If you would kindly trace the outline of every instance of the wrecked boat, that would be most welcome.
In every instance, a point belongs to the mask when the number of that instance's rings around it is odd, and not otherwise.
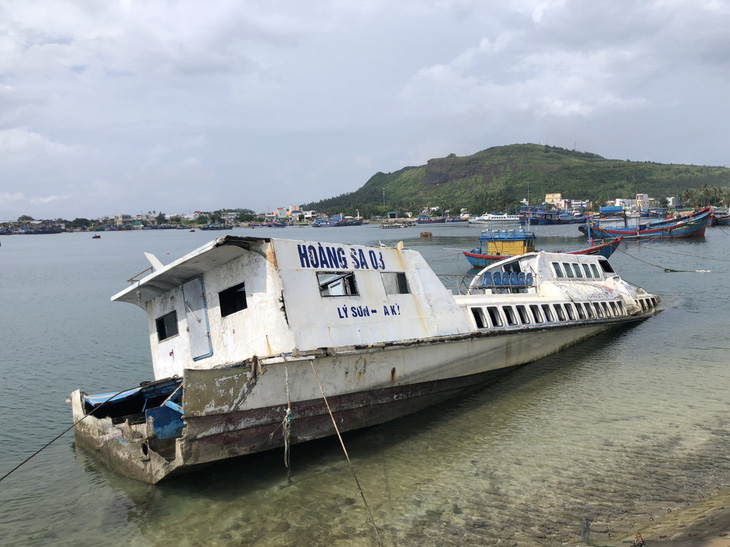
[[[147,311],[154,380],[133,389],[93,395],[77,389],[71,397],[77,444],[98,455],[112,470],[150,484],[209,463],[335,434],[327,403],[341,432],[381,423],[425,408],[516,367],[548,355],[607,329],[647,319],[656,313],[661,299],[621,279],[604,257],[541,252],[509,258],[483,269],[456,294],[445,286],[418,252],[401,247],[379,247],[225,235],[165,266],[149,254],[154,270],[111,298],[136,305]]]

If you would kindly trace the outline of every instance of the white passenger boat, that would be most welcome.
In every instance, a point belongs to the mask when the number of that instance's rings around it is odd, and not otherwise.
[[[78,389],[71,395],[77,443],[95,453],[118,473],[152,483],[202,464],[335,434],[324,395],[341,432],[372,425],[420,410],[519,365],[544,357],[601,331],[648,318],[658,311],[659,298],[619,278],[604,257],[553,253],[530,253],[493,264],[472,278],[464,295],[447,290],[418,252],[406,249],[225,235],[166,266],[150,256],[154,271],[111,298],[146,309],[155,381],[125,392],[90,395]]]

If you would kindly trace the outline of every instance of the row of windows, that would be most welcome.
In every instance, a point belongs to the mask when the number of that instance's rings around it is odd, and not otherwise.
[[[616,317],[626,315],[626,311],[622,301],[615,301],[587,303],[567,303],[520,305],[508,305],[477,307],[470,308],[478,328],[482,329],[486,328],[535,324]],[[651,301],[645,305],[652,305]]]
[[[324,297],[351,296],[359,295],[355,273],[344,271],[334,271],[330,272],[317,272],[317,277],[319,285],[320,295]],[[381,272],[381,277],[386,294],[409,294],[410,292],[405,272]]]
[[[556,278],[602,278],[595,263],[588,264],[570,263],[566,262],[562,263],[558,262],[552,262],[552,265]],[[601,264],[604,270],[609,271],[611,266],[606,262],[601,260]]]
[[[247,304],[245,287],[245,283],[240,283],[218,293],[221,317],[225,317],[232,314],[247,308]],[[178,334],[178,329],[177,312],[173,310],[156,319],[156,328],[159,341],[169,338]]]
[[[359,294],[354,272],[316,272],[321,296],[325,297],[334,296],[350,296]],[[225,317],[247,308],[245,283],[240,283],[218,293],[221,317]],[[405,272],[380,272],[386,294],[409,294],[410,292]],[[156,330],[160,341],[167,339],[178,334],[177,312],[173,310],[156,319]]]

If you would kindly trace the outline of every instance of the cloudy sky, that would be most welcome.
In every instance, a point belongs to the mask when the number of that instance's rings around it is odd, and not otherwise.
[[[154,211],[172,214],[237,207],[260,211],[327,198],[357,189],[378,171],[389,172],[450,154],[468,155],[493,146],[529,142],[593,152],[609,158],[727,166],[730,125],[730,2],[723,0],[590,1],[580,0],[258,0],[143,0],[0,0],[0,221],[28,214],[36,218],[73,218]]]

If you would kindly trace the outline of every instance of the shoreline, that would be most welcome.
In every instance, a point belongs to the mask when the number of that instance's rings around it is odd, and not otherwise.
[[[647,547],[656,544],[664,546],[687,547],[693,546],[714,547],[730,547],[730,488],[724,488],[716,494],[669,513],[659,520],[637,528],[632,534],[621,539],[619,544],[626,545],[634,541],[636,531],[642,535]]]

